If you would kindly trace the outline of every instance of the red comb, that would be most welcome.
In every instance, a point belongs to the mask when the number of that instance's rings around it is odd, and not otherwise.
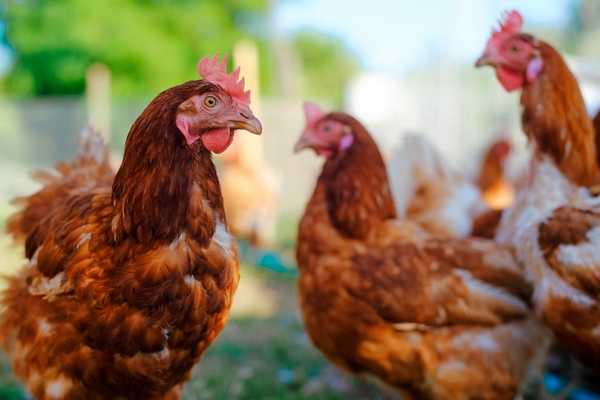
[[[520,32],[523,25],[523,19],[520,13],[515,10],[505,12],[502,18],[499,22],[499,29],[493,29],[492,33],[486,45],[486,52],[491,53],[499,53],[502,42],[511,36]]]
[[[510,34],[514,34],[520,32],[522,28],[523,24],[523,18],[519,12],[515,10],[510,11],[505,13],[502,20],[499,21],[499,30],[494,30],[492,36],[497,37],[501,35]]]
[[[231,74],[227,73],[227,56],[225,55],[220,63],[219,61],[218,54],[215,54],[213,58],[207,57],[202,58],[197,65],[197,69],[199,73],[205,80],[217,85],[224,89],[236,101],[242,104],[246,105],[250,104],[250,90],[244,91],[244,79],[239,80],[240,68],[236,68]]]
[[[324,117],[325,113],[321,109],[316,103],[306,101],[303,106],[304,110],[305,118],[307,127],[312,127]]]

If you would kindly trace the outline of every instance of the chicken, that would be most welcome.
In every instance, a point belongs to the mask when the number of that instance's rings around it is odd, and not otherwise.
[[[595,133],[596,146],[598,159],[598,165],[600,165],[600,111],[599,109],[593,120],[593,122]]]
[[[493,142],[485,153],[477,180],[477,185],[487,206],[494,210],[501,210],[511,205],[514,198],[514,190],[512,184],[505,174],[505,164],[512,150],[512,146],[509,140],[504,137]]]
[[[483,206],[479,192],[476,186],[465,177],[453,170],[443,157],[431,143],[422,136],[418,135],[406,135],[401,145],[395,149],[389,162],[390,182],[397,215],[410,220],[416,223],[429,232],[438,235],[457,237],[467,236],[471,230],[474,216],[483,211]]]
[[[111,186],[114,175],[110,162],[110,154],[104,144],[102,137],[95,133],[91,127],[87,127],[81,133],[81,142],[78,156],[70,163],[62,162],[57,163],[53,169],[35,171],[31,176],[44,186],[35,195],[20,197],[13,200],[13,206],[22,207],[21,211],[8,218],[6,229],[18,243],[23,242],[36,228],[44,217],[67,201],[73,192],[83,187],[96,185],[101,186]]]
[[[236,128],[259,134],[262,127],[249,108],[250,95],[238,80],[239,70],[230,75],[216,57],[201,59],[198,68],[204,79],[187,82],[164,91],[151,102],[133,124],[128,135],[123,162],[113,180],[107,160],[107,150],[98,136],[84,136],[80,153],[72,163],[60,163],[55,171],[42,175],[44,187],[31,197],[20,199],[21,209],[11,220],[8,231],[18,238],[25,238],[25,253],[30,263],[9,284],[1,299],[0,337],[18,375],[36,399],[176,399],[180,397],[181,385],[190,375],[193,366],[224,326],[239,277],[237,251],[227,229],[219,185],[210,154],[223,152],[231,142]]]
[[[246,160],[237,148],[228,151],[225,155],[220,176],[225,208],[232,234],[239,238],[248,240],[251,244],[263,247],[272,244],[276,222],[278,182],[266,162],[256,162],[257,160]]]
[[[527,268],[528,274],[534,283],[534,301],[536,310],[561,343],[588,366],[600,372],[600,235],[600,203],[588,190],[598,180],[598,167],[596,159],[595,133],[585,107],[577,82],[558,53],[549,44],[522,32],[523,19],[517,11],[508,13],[499,30],[493,33],[476,65],[491,65],[504,88],[509,91],[521,89],[522,121],[524,131],[533,150],[528,185],[520,191],[513,207],[508,210],[503,218],[497,238],[500,243],[514,244],[518,258]]]
[[[600,182],[600,170],[597,164],[594,128],[592,122],[587,114],[582,94],[576,79],[558,52],[550,45],[528,34],[521,32],[522,18],[518,12],[514,11],[508,14],[499,31],[494,32],[488,43],[484,53],[477,62],[477,66],[489,65],[494,67],[498,80],[507,92],[523,88],[521,96],[523,130],[530,142],[535,144],[535,153],[549,155],[564,175],[576,185],[590,187]]]
[[[296,152],[308,147],[327,159],[300,223],[297,250],[300,302],[304,323],[312,342],[338,367],[357,374],[370,374],[410,396],[421,399],[513,399],[529,373],[535,370],[536,362],[545,349],[546,331],[531,317],[527,301],[531,289],[510,249],[482,239],[439,238],[431,235],[410,221],[397,219],[384,163],[376,145],[364,127],[349,115],[338,112],[325,114],[315,104],[307,103],[305,107],[307,126],[295,147]]]
[[[502,138],[493,142],[484,155],[476,182],[482,198],[487,208],[486,211],[479,213],[472,222],[472,227],[471,234],[474,236],[488,238],[494,238],[503,213],[504,209],[511,205],[514,200],[514,190],[512,182],[506,177],[505,170],[505,163],[512,150],[511,142],[504,138]]]

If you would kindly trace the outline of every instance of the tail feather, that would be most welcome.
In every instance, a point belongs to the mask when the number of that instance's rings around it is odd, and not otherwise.
[[[109,150],[101,134],[90,126],[87,126],[80,131],[80,140],[79,149],[76,158],[81,161],[86,160],[94,161],[98,164],[108,163],[109,157]]]
[[[464,236],[471,231],[472,215],[477,212],[477,208],[480,201],[480,194],[475,185],[453,169],[431,142],[422,136],[412,134],[405,136],[403,143],[394,150],[388,169],[393,197],[398,215],[412,220],[423,226],[432,233],[455,236]]]
[[[6,231],[20,242],[30,235],[43,218],[51,213],[54,208],[63,203],[75,191],[89,190],[102,186],[110,185],[114,174],[109,163],[109,151],[101,135],[90,127],[86,127],[81,131],[79,149],[74,159],[69,162],[59,162],[51,169],[39,170],[32,173],[32,178],[42,184],[42,188],[34,194],[15,198],[12,203],[21,209],[7,220]]]
[[[415,191],[421,181],[431,181],[438,177],[445,177],[447,172],[447,167],[436,149],[425,139],[422,136],[414,134],[405,135],[403,142],[394,151],[389,163],[389,171],[393,195],[398,215],[404,216],[406,212]]]

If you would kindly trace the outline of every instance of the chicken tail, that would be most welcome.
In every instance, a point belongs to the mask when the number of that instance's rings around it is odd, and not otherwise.
[[[80,161],[91,161],[101,165],[109,162],[109,154],[108,147],[105,142],[103,136],[96,130],[92,126],[88,125],[81,130],[80,135],[80,140],[79,149],[76,158]]]
[[[447,180],[451,172],[449,167],[441,155],[433,145],[421,135],[409,133],[405,136],[403,142],[393,150],[392,156],[389,162],[389,171],[393,195],[398,215],[404,216],[409,206],[414,193],[420,185],[428,183],[431,184]]]
[[[394,150],[388,166],[391,187],[397,213],[401,217],[409,219],[419,224],[432,233],[453,236],[464,237],[471,231],[473,215],[479,212],[478,208],[481,204],[479,191],[476,186],[460,173],[455,171],[434,145],[422,135],[409,134],[404,137],[403,143]]]
[[[81,131],[79,149],[74,159],[69,162],[58,162],[53,169],[35,171],[32,175],[33,179],[42,184],[42,188],[32,195],[15,198],[11,203],[20,209],[7,220],[6,230],[16,241],[21,241],[31,234],[44,217],[50,214],[55,207],[62,204],[74,193],[79,193],[91,190],[103,186],[111,185],[114,174],[109,163],[109,151],[101,135],[89,126]]]

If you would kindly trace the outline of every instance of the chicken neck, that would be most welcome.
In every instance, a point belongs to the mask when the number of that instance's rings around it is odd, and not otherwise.
[[[537,79],[524,87],[521,97],[523,130],[533,145],[538,157],[543,154],[548,155],[554,160],[561,172],[577,185],[589,187],[600,183],[600,172],[598,167],[594,128],[586,110],[585,104],[577,81],[558,52],[547,43],[541,42],[539,47],[544,63],[544,68]]]

